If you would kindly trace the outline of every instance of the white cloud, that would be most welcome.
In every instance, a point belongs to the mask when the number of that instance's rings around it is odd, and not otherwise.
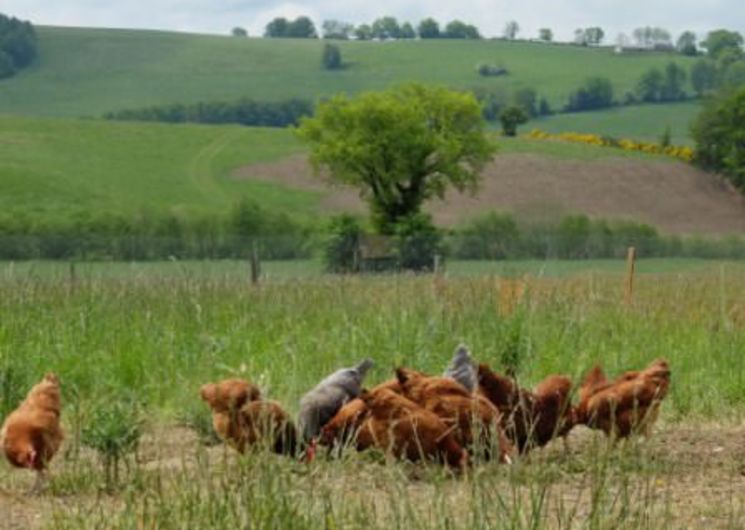
[[[294,17],[305,13],[319,24],[323,19],[334,18],[359,23],[384,15],[393,15],[400,19],[415,22],[431,15],[442,23],[457,18],[477,25],[486,36],[500,35],[507,21],[514,19],[520,23],[522,36],[535,36],[540,27],[550,27],[559,38],[570,39],[575,28],[596,25],[603,27],[610,41],[620,32],[628,32],[641,25],[661,26],[676,34],[689,28],[701,34],[711,29],[724,27],[745,33],[745,9],[740,8],[742,0],[677,0],[672,8],[669,0],[483,0],[438,0],[416,4],[401,0],[301,0],[282,2],[263,0],[130,0],[112,3],[108,0],[3,0],[0,11],[41,24],[84,26],[126,27],[224,33],[234,26],[245,26],[253,36],[261,34],[266,23],[275,16]]]

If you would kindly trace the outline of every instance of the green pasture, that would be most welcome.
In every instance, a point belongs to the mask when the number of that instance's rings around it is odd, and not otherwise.
[[[223,214],[241,197],[249,198],[276,212],[285,212],[297,218],[306,218],[318,214],[321,193],[296,189],[281,184],[233,177],[234,170],[253,163],[277,161],[304,151],[304,147],[289,129],[253,128],[229,125],[205,125],[120,122],[58,118],[0,117],[0,215],[32,217],[35,225],[53,225],[60,220],[102,216],[108,213],[139,214],[150,211],[169,212],[179,215]],[[625,157],[664,161],[668,158],[578,144],[495,137],[501,153],[526,153],[582,160]]]
[[[274,100],[293,97],[315,99],[337,93],[381,89],[403,81],[418,81],[462,88],[478,87],[508,93],[523,86],[533,88],[555,108],[563,107],[569,94],[589,76],[603,76],[611,79],[618,96],[633,89],[642,73],[654,66],[662,67],[673,59],[686,68],[692,60],[681,56],[663,53],[616,55],[611,48],[595,48],[493,40],[465,41],[450,40],[383,42],[339,42],[346,69],[328,72],[321,68],[321,50],[324,43],[320,40],[239,38],[153,31],[38,27],[40,55],[37,64],[0,84],[0,113],[66,116],[99,116],[107,111],[182,102],[230,100],[245,96],[261,100]],[[486,62],[505,66],[511,73],[503,78],[485,78],[476,73],[477,64]]]
[[[568,132],[589,133],[620,138],[628,138],[658,143],[664,132],[669,128],[671,135],[671,142],[676,145],[691,145],[690,128],[701,109],[701,104],[697,102],[685,102],[687,103],[654,104],[620,107],[607,110],[556,115],[531,121],[525,128],[537,128],[551,133]]]

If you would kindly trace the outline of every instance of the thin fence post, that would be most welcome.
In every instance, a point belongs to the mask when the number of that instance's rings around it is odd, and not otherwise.
[[[251,283],[255,285],[259,284],[260,274],[260,266],[259,251],[256,239],[252,240],[251,256],[250,260],[251,274]]]
[[[632,303],[633,295],[633,289],[635,270],[636,251],[635,247],[629,247],[627,251],[627,256],[626,260],[627,264],[626,285],[625,294],[625,301],[626,305],[630,305]]]
[[[433,269],[433,273],[436,275],[440,273],[441,271],[441,258],[440,254],[435,254],[434,256]]]

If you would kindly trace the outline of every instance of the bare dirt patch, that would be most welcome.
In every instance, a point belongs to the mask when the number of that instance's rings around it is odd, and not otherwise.
[[[480,213],[492,210],[506,211],[529,220],[550,220],[568,213],[582,212],[594,217],[614,219],[631,219],[651,224],[667,234],[716,234],[745,233],[745,199],[718,177],[682,163],[666,161],[660,162],[623,158],[594,161],[569,160],[530,154],[505,154],[497,157],[485,170],[481,187],[476,196],[449,193],[445,200],[432,202],[428,208],[438,224],[452,226]],[[356,190],[346,187],[333,187],[314,176],[304,155],[296,155],[277,162],[241,167],[232,174],[235,179],[252,179],[281,184],[289,187],[323,193],[322,206],[329,213],[344,211],[362,212],[366,210]]]
[[[673,517],[671,528],[735,528],[730,520],[722,519],[721,507],[739,503],[744,510],[745,472],[745,426],[739,425],[681,424],[660,425],[651,440],[642,439],[613,448],[617,464],[628,467],[628,473],[636,478],[650,475],[656,496],[665,498],[654,505],[655,509],[668,505]],[[39,497],[28,497],[25,492],[34,479],[29,472],[10,469],[5,463],[0,463],[0,529],[41,529],[49,525],[55,512],[81,506],[116,508],[120,503],[119,495],[103,493],[80,480],[76,492],[56,484]],[[213,468],[210,472],[218,473],[236,454],[223,446],[203,449],[192,432],[179,427],[161,427],[144,438],[139,457],[141,467],[144,473],[162,477],[177,473],[180,468],[197,466],[194,457],[203,452]],[[555,494],[572,504],[584,487],[585,492],[593,464],[593,446],[605,442],[603,435],[585,428],[577,428],[570,436],[570,453],[565,453],[561,443],[557,442],[532,454],[528,460],[515,465],[524,466],[529,481],[530,470],[553,465],[557,470]],[[349,470],[335,467],[336,473],[357,475],[364,471],[367,478],[365,494],[370,495],[370,488],[386,488],[385,469],[380,463],[366,463],[361,470],[353,464]],[[52,481],[67,482],[81,463],[73,463],[67,455],[61,455],[52,466]],[[427,474],[410,470],[408,488],[413,496],[423,493],[422,503],[427,504]],[[454,496],[469,495],[469,486],[463,481],[453,480],[448,489]],[[500,473],[499,467],[487,467],[479,473]],[[349,476],[339,476],[340,483],[347,485],[353,482]],[[729,517],[738,512],[745,522],[745,511],[729,510]],[[581,513],[587,509],[587,498],[579,502]],[[87,453],[83,458],[93,464],[93,455]]]

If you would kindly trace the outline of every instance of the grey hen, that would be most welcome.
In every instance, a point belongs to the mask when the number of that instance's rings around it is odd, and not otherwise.
[[[304,441],[309,442],[318,436],[322,427],[332,418],[345,403],[359,396],[362,386],[362,382],[367,372],[373,365],[372,360],[366,359],[355,367],[340,369],[324,379],[315,387],[301,398],[298,422]]]
[[[476,389],[478,377],[477,370],[472,358],[470,352],[466,346],[461,344],[457,349],[450,364],[443,374],[444,377],[453,379],[463,385],[470,393]]]

